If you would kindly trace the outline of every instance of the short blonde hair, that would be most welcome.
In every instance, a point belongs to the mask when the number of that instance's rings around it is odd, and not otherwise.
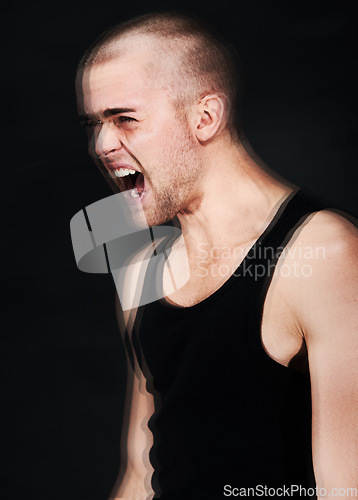
[[[231,132],[237,131],[241,123],[241,105],[243,89],[243,79],[240,61],[234,48],[204,23],[196,18],[173,12],[149,13],[118,24],[104,32],[87,50],[81,59],[78,68],[81,72],[92,65],[104,63],[121,55],[125,49],[127,43],[144,36],[154,43],[155,57],[148,60],[148,69],[153,77],[160,75],[162,81],[174,91],[175,99],[181,106],[208,93],[219,93],[225,97],[226,104],[227,126]]]

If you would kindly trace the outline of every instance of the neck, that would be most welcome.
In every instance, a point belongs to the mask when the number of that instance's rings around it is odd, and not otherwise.
[[[220,146],[216,144],[206,146],[204,162],[206,167],[205,174],[201,177],[199,186],[185,208],[178,213],[178,217],[188,253],[194,253],[199,244],[203,244],[213,247],[218,245],[227,246],[249,242],[258,238],[272,218],[274,210],[293,189],[291,185],[273,176],[263,164],[259,164],[253,153],[248,154],[249,147],[240,143],[234,145],[230,140]]]

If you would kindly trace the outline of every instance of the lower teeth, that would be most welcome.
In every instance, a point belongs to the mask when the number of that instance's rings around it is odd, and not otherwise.
[[[131,192],[131,196],[136,198],[140,196],[139,192],[135,189],[132,189]]]

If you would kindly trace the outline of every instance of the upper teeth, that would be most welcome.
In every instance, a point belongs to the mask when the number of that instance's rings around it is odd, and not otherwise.
[[[119,169],[114,170],[114,175],[117,177],[121,177],[126,176],[130,174],[134,174],[136,170],[124,168],[121,168]]]

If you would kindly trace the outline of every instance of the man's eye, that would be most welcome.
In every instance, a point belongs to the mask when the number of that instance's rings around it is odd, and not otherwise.
[[[116,124],[120,124],[128,122],[134,122],[138,121],[133,118],[128,116],[119,116],[114,119],[114,123]]]
[[[83,125],[87,128],[92,128],[98,125],[102,124],[103,123],[99,120],[89,120],[85,122],[84,123]]]

